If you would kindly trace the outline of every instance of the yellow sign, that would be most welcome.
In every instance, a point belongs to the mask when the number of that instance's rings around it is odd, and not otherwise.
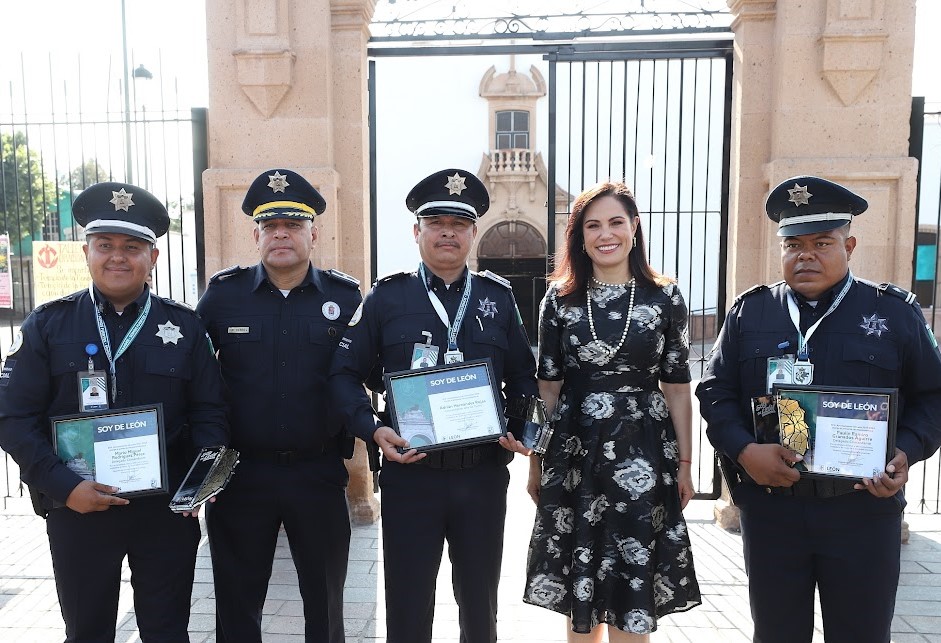
[[[43,303],[57,299],[65,295],[87,288],[90,280],[84,253],[82,249],[84,243],[80,241],[42,241],[33,243],[33,283],[34,305],[38,306]]]

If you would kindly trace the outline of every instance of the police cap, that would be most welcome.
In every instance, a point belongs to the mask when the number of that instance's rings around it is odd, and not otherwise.
[[[306,179],[296,172],[285,169],[274,169],[263,173],[254,180],[248,189],[242,205],[242,211],[256,222],[274,218],[289,218],[313,220],[315,216],[323,213],[326,208],[326,202],[320,194]]]
[[[840,185],[822,178],[811,176],[798,176],[783,181],[771,191],[766,202],[766,211],[770,219],[778,223],[779,228],[776,235],[784,237],[816,233],[835,229],[851,222],[853,216],[863,213],[868,207],[868,202],[862,197]]]
[[[434,173],[421,181],[410,191],[406,199],[406,207],[418,217],[427,217],[445,215],[457,216],[475,221],[486,213],[490,204],[489,194],[483,183],[473,174],[464,170],[451,168]]]
[[[103,182],[91,186],[82,191],[75,199],[72,206],[74,220],[84,227],[86,236],[99,233],[119,233],[143,239],[154,244],[157,238],[165,234],[169,227],[169,218],[167,210],[163,203],[150,193],[142,188],[130,184],[117,182]]]

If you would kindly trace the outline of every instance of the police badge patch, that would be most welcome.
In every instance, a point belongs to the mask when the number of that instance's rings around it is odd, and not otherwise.
[[[862,315],[862,323],[858,326],[865,331],[867,336],[875,335],[880,338],[883,332],[889,332],[889,330],[885,323],[887,318],[879,318],[876,312],[869,316]]]
[[[488,317],[495,318],[495,316],[498,311],[496,304],[496,302],[492,301],[486,296],[484,300],[479,300],[479,305],[478,310],[482,313],[485,318]]]

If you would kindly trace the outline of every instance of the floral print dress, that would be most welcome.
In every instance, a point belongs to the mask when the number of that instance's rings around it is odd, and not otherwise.
[[[701,601],[677,485],[678,453],[676,435],[659,382],[689,383],[687,308],[677,285],[637,286],[631,318],[627,320],[631,286],[589,286],[596,341],[592,335],[584,296],[560,296],[553,285],[546,294],[540,311],[538,378],[564,381],[553,418],[555,431],[543,460],[540,497],[529,551],[524,601],[571,616],[574,631],[586,633],[601,622],[638,635],[656,630],[658,617],[696,607]],[[630,324],[624,343],[614,356],[608,352],[619,343],[626,321]]]

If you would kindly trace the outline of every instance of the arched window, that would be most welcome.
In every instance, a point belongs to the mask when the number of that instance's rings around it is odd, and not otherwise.
[[[517,221],[505,221],[488,230],[481,240],[478,249],[478,258],[514,259],[519,258],[544,258],[546,254],[546,245],[541,234],[533,227],[525,223]]]

